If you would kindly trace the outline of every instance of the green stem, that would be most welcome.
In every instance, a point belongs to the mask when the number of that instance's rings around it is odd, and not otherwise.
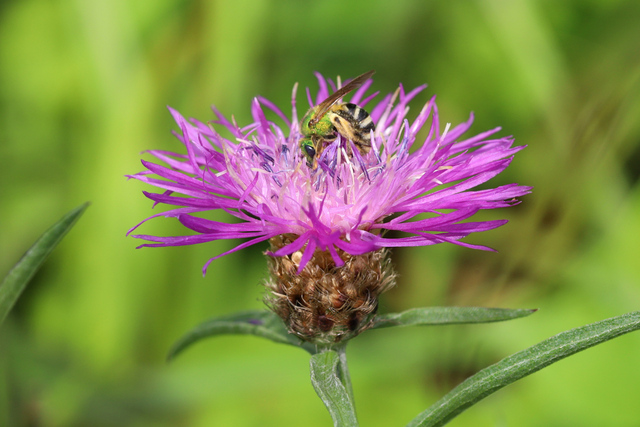
[[[339,356],[337,368],[337,374],[342,384],[345,388],[352,403],[355,409],[355,401],[354,394],[347,362],[346,352],[346,348],[347,342],[346,342],[334,348],[338,355]]]
[[[316,392],[327,408],[332,418],[335,427],[357,427],[358,423],[353,402],[352,394],[348,371],[346,367],[346,356],[343,358],[336,349],[324,349],[317,353],[312,355],[310,363],[311,381]],[[340,350],[344,356],[344,347]]]

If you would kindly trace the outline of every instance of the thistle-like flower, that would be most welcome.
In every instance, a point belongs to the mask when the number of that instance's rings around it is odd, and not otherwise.
[[[166,165],[142,161],[147,170],[131,176],[162,189],[161,193],[143,193],[154,202],[178,207],[151,217],[175,217],[194,233],[179,237],[134,236],[151,242],[140,246],[174,246],[237,238],[250,239],[232,249],[209,259],[204,270],[214,259],[269,239],[271,279],[266,283],[269,291],[266,302],[285,322],[291,332],[310,342],[330,344],[355,336],[370,325],[377,308],[378,296],[394,284],[394,275],[388,259],[388,248],[403,246],[421,246],[447,242],[477,249],[490,249],[460,241],[471,233],[493,229],[505,224],[506,220],[463,222],[480,210],[505,207],[519,203],[515,198],[530,192],[530,187],[513,184],[482,190],[472,190],[505,169],[522,146],[513,147],[513,137],[491,138],[499,128],[465,139],[460,138],[471,125],[473,117],[458,126],[441,128],[434,96],[411,122],[407,119],[409,102],[427,86],[421,86],[407,93],[402,86],[370,109],[370,116],[375,126],[370,135],[371,148],[366,152],[357,149],[353,141],[335,131],[334,139],[325,141],[315,165],[311,165],[298,144],[302,137],[296,107],[296,89],[294,85],[291,119],[269,101],[260,97],[254,99],[251,106],[253,122],[242,127],[227,119],[214,107],[217,119],[208,125],[196,120],[186,121],[176,110],[170,110],[180,129],[175,135],[187,150],[183,154],[156,150],[149,152]],[[338,88],[317,73],[320,88],[314,100],[307,89],[310,108],[319,104]],[[365,109],[377,94],[365,96],[373,81],[366,80],[349,101]],[[219,222],[199,217],[197,213],[218,209],[226,211],[235,221]],[[280,124],[268,119],[264,109],[274,112],[281,120]],[[429,120],[429,129],[417,144],[418,134]],[[233,136],[230,140],[216,131],[223,128]]]

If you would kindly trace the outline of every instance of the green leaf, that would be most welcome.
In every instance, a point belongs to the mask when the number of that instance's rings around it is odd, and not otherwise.
[[[508,357],[497,363],[480,371],[460,384],[449,393],[409,423],[407,427],[434,427],[444,425],[458,414],[485,397],[514,382],[566,357],[629,332],[640,329],[640,311],[637,311],[567,331],[545,340],[525,350]]]
[[[307,343],[287,331],[281,319],[271,311],[263,310],[254,310],[211,319],[200,324],[179,339],[169,352],[168,360],[172,359],[188,347],[201,339],[218,335],[229,335],[234,334],[259,336],[280,343],[292,345],[303,349],[312,354],[317,353],[317,348],[313,344]],[[395,326],[422,325],[491,322],[527,316],[536,310],[520,310],[498,309],[467,307],[432,307],[409,310],[401,313],[381,315],[376,317],[373,328],[381,328]]]
[[[338,364],[340,363],[340,356],[335,350],[328,350],[312,355],[310,362],[311,379],[314,389],[329,411],[334,423],[334,427],[347,427],[358,426],[354,405],[350,397],[349,393],[339,376]]]
[[[168,354],[168,360],[172,359],[188,347],[201,339],[218,335],[252,335],[268,339],[277,343],[287,344],[302,348],[312,354],[316,351],[315,346],[304,342],[294,335],[288,333],[282,321],[275,313],[265,310],[253,310],[211,319],[195,327],[176,342]]]
[[[0,326],[30,280],[53,250],[65,235],[72,227],[87,207],[89,203],[85,203],[66,214],[63,218],[46,231],[36,242],[23,256],[7,275],[0,285]]]
[[[399,326],[433,325],[450,324],[481,323],[503,321],[528,316],[537,310],[521,309],[513,309],[470,307],[428,307],[424,308],[417,308],[398,313],[385,314],[376,316],[372,329]]]

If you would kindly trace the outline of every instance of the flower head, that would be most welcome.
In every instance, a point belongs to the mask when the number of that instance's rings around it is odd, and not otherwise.
[[[315,254],[322,253],[324,266],[329,258],[336,269],[355,257],[398,246],[421,246],[447,242],[478,249],[490,249],[460,241],[470,233],[489,230],[505,224],[505,220],[464,222],[479,210],[511,206],[519,202],[514,198],[528,193],[531,188],[513,184],[482,190],[472,190],[503,171],[522,147],[513,147],[512,137],[493,138],[499,127],[463,140],[462,136],[469,128],[474,118],[452,128],[440,124],[434,96],[410,122],[408,118],[409,103],[425,86],[406,92],[402,86],[371,107],[375,95],[365,96],[373,81],[368,80],[351,95],[350,102],[368,110],[375,126],[370,135],[371,150],[363,151],[340,132],[333,133],[334,140],[324,142],[315,167],[309,164],[299,145],[301,135],[294,88],[291,119],[266,98],[254,98],[251,107],[253,122],[242,127],[213,108],[216,117],[211,126],[196,120],[186,121],[176,110],[170,110],[180,129],[175,135],[187,150],[181,153],[154,150],[149,152],[166,165],[142,161],[147,170],[131,176],[164,190],[159,193],[145,193],[153,202],[175,206],[172,210],[151,216],[175,217],[194,233],[179,237],[135,236],[151,242],[140,246],[178,246],[224,239],[249,239],[232,249],[210,259],[204,268],[214,259],[271,238],[272,257],[283,257],[293,262],[292,266],[275,268],[275,272],[287,271],[287,275],[301,274]],[[307,89],[309,107],[319,104],[338,87],[318,74],[319,89],[314,99]],[[226,211],[235,221],[219,222],[199,217],[199,213],[218,209]],[[392,281],[382,267],[379,279],[386,289]],[[283,120],[279,124],[267,118],[267,109]],[[222,128],[233,137],[227,139],[217,132]],[[280,288],[271,286],[275,294],[285,292]],[[322,322],[322,312],[315,321]],[[426,135],[417,139],[423,129]]]

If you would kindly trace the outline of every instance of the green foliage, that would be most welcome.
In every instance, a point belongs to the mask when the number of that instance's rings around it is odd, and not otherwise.
[[[24,255],[16,265],[10,271],[0,284],[0,326],[16,302],[26,286],[53,250],[76,222],[88,206],[88,204],[84,204],[73,210],[66,215],[44,233]]]
[[[473,375],[409,423],[407,427],[438,427],[446,424],[467,408],[502,388],[547,366],[574,354],[640,328],[640,312],[634,312],[561,333],[527,349],[519,352]],[[254,335],[276,342],[304,348],[311,354],[310,368],[313,387],[329,411],[336,427],[358,426],[350,376],[346,360],[347,341],[333,348],[318,348],[302,341],[287,332],[281,320],[274,313],[267,311],[251,311],[209,320],[190,331],[175,344],[169,355],[169,360],[192,344],[204,338],[227,334]],[[518,310],[465,307],[415,308],[401,313],[381,315],[376,318],[374,328],[386,328],[399,326],[436,325],[492,322],[517,318],[531,314],[536,310]]]
[[[261,310],[254,310],[211,319],[192,329],[175,343],[169,353],[168,358],[170,360],[195,343],[205,338],[221,335],[252,335],[268,339],[274,342],[292,345],[303,349],[312,354],[317,353],[317,347],[301,340],[294,335],[288,333],[281,319],[271,311]],[[485,308],[479,307],[429,307],[412,309],[399,313],[392,313],[379,315],[375,317],[372,329],[406,326],[460,324],[482,323],[508,320],[532,314],[536,310]]]
[[[527,349],[510,356],[470,377],[441,399],[409,423],[407,427],[438,427],[446,424],[457,415],[482,399],[504,387],[547,366],[574,354],[627,333],[640,329],[640,311],[637,311],[567,331],[543,341]]]
[[[373,328],[386,328],[396,326],[442,325],[449,324],[461,324],[482,323],[502,321],[527,316],[535,312],[537,310],[491,308],[477,307],[427,307],[425,308],[415,308],[399,313],[392,313],[379,315],[375,318]]]
[[[288,333],[282,321],[277,315],[270,311],[262,310],[238,313],[233,315],[216,318],[206,321],[190,331],[175,344],[169,352],[168,359],[171,360],[188,347],[201,339],[213,336],[226,334],[233,335],[253,335],[271,340],[272,342],[287,344],[302,348],[306,350],[311,354],[316,353],[315,346],[304,342],[294,335]]]

